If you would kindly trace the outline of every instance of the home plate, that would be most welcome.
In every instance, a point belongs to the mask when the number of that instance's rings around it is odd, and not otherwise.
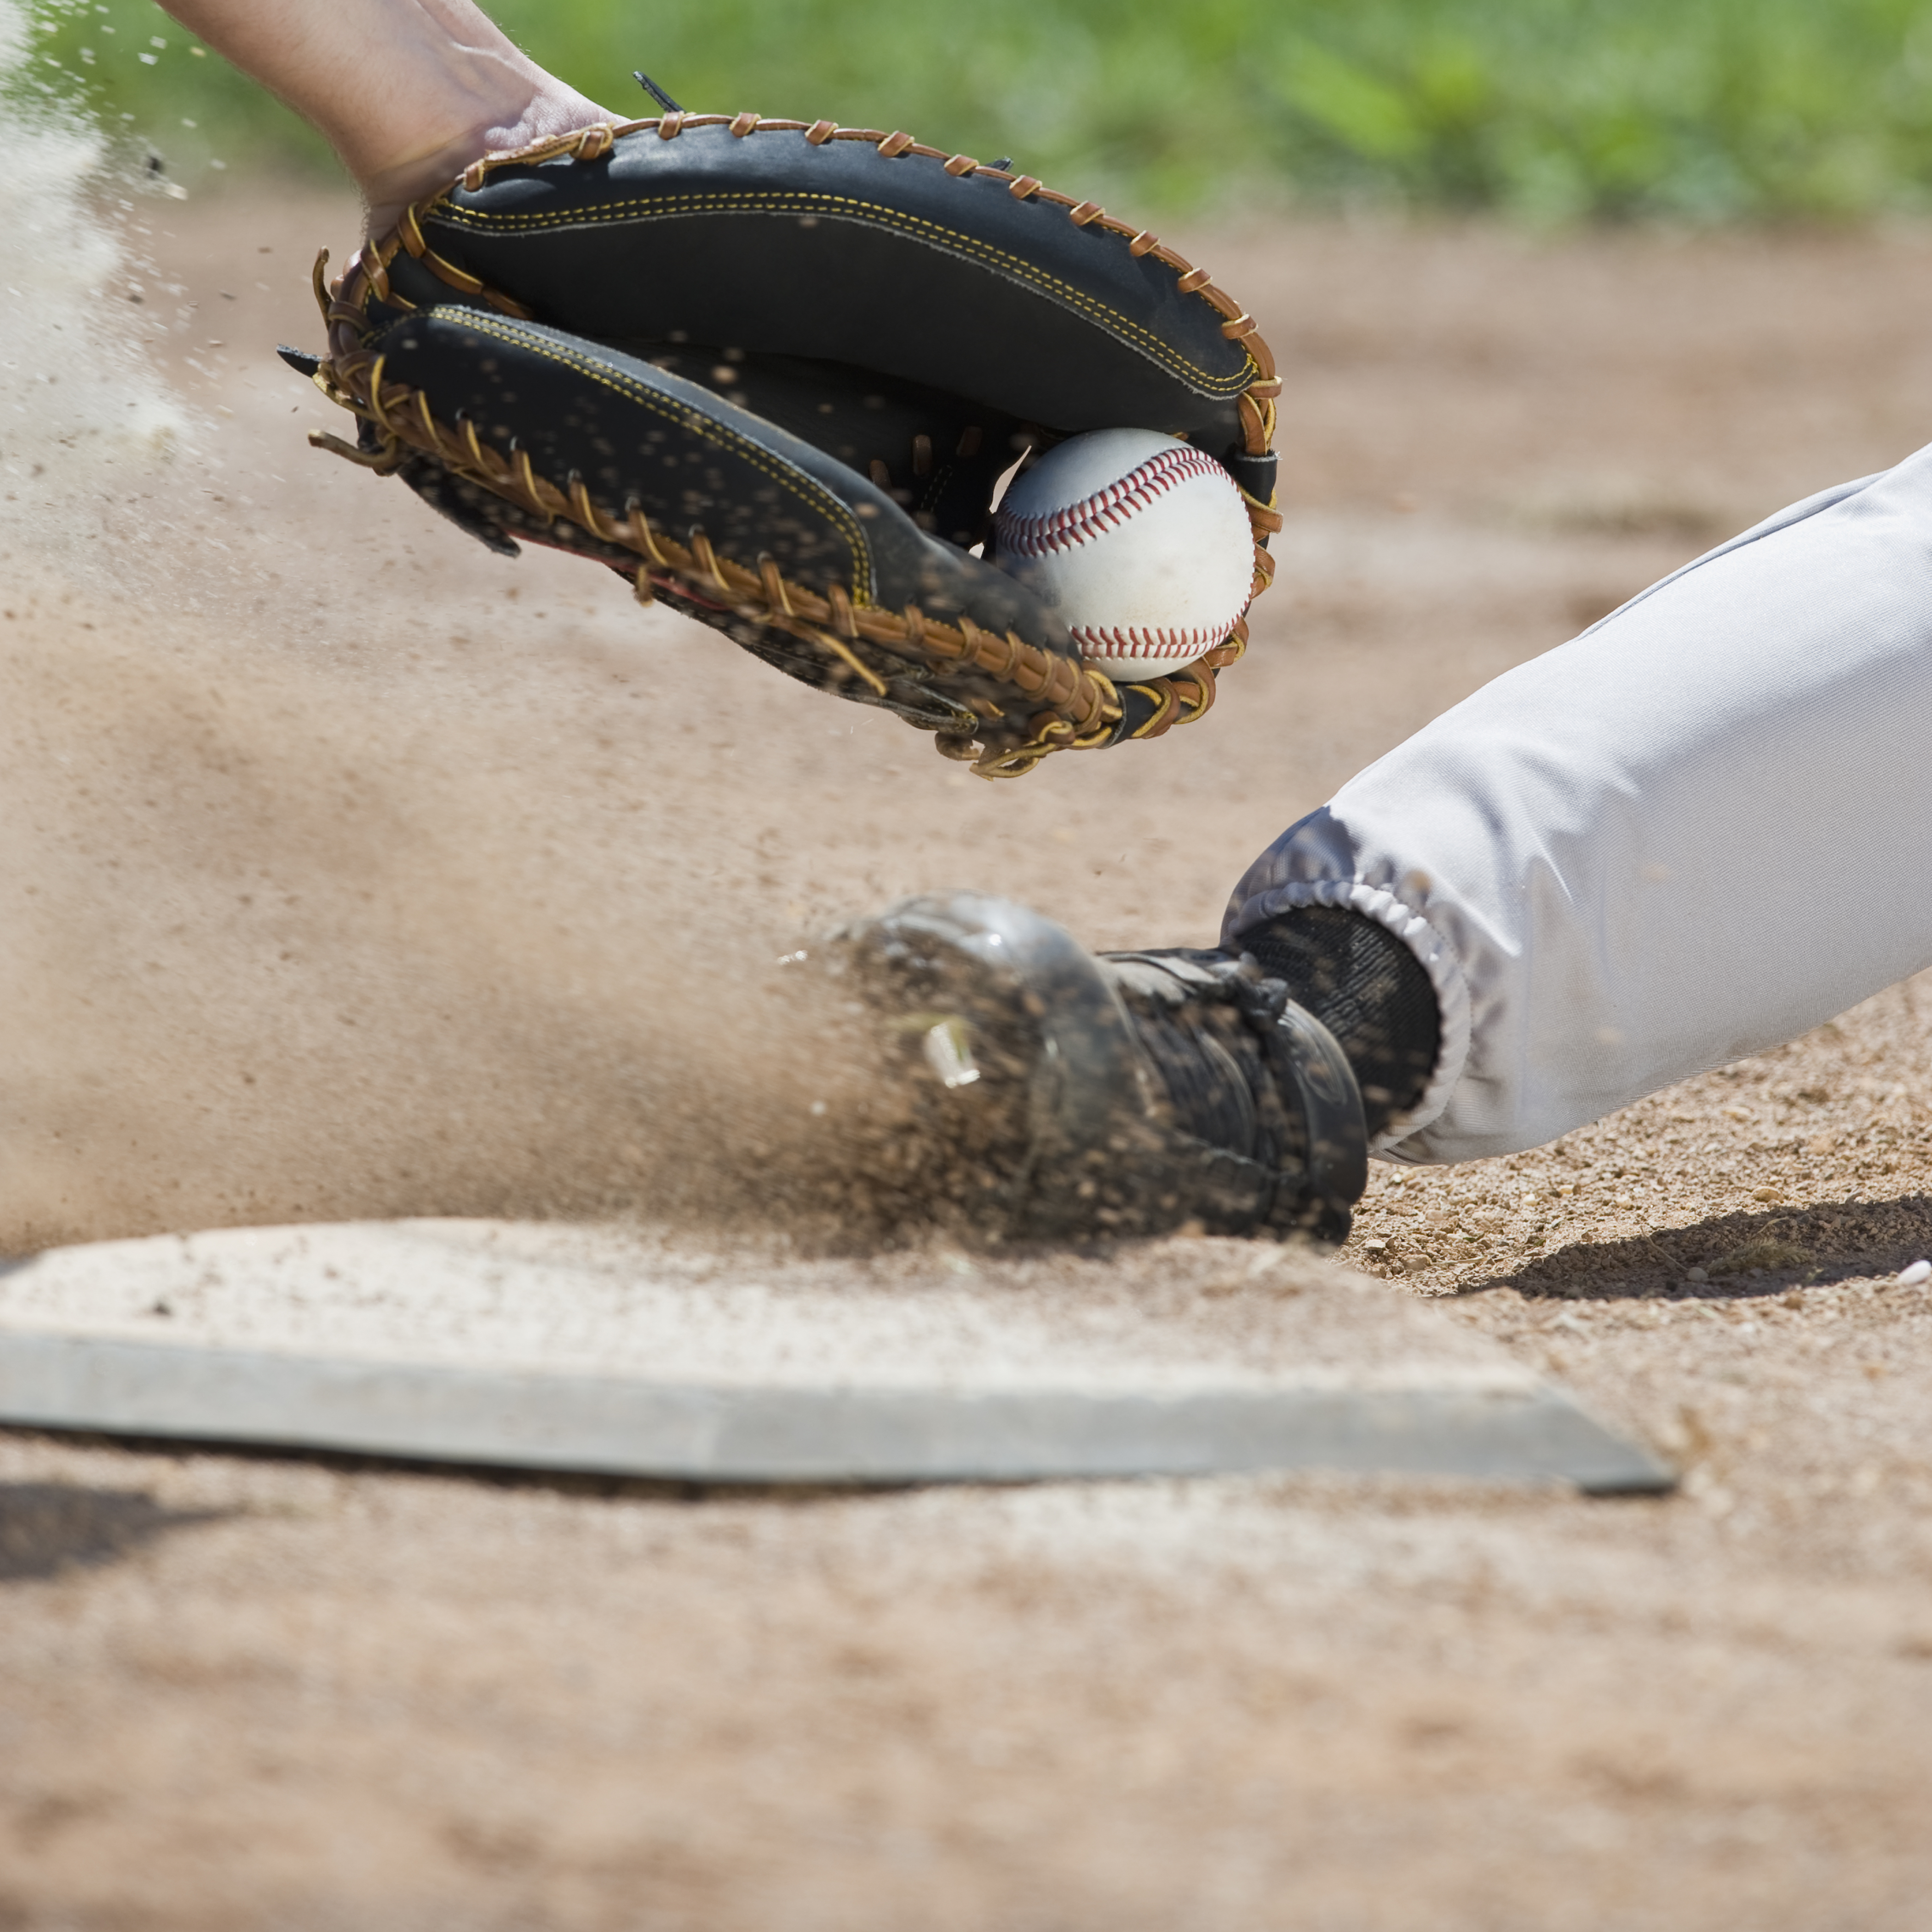
[[[928,1252],[862,1259],[803,1260],[776,1248],[718,1247],[631,1228],[445,1220],[225,1230],[57,1249],[0,1268],[0,1424],[713,1482],[865,1484],[1142,1476],[1311,1468],[1568,1481],[1592,1492],[1666,1489],[1672,1472],[1490,1344],[1402,1294],[1306,1253],[1231,1240],[1172,1240],[1106,1256],[987,1259]]]

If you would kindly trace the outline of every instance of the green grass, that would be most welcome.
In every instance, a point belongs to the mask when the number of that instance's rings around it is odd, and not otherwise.
[[[1646,217],[1695,220],[1860,216],[1932,206],[1932,0],[980,0],[970,9],[918,0],[500,1],[491,10],[536,58],[612,107],[646,111],[628,73],[642,65],[688,106],[896,127],[988,159],[1006,153],[1057,185],[1148,208],[1198,206],[1223,196],[1492,210],[1538,222]],[[40,0],[33,71],[46,86],[86,93],[109,126],[152,142],[188,176],[218,159],[232,170],[271,158],[323,166],[314,137],[143,0]]]

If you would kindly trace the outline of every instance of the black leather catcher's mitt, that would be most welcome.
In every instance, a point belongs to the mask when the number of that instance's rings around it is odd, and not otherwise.
[[[903,132],[676,112],[614,130],[603,125],[481,161],[359,251],[336,284],[315,277],[329,335],[326,358],[284,353],[359,419],[356,442],[314,440],[379,472],[398,474],[433,506],[500,552],[522,538],[584,554],[806,682],[895,710],[987,776],[1023,773],[1050,752],[1154,736],[1209,708],[1219,670],[1240,656],[1246,627],[1189,670],[1116,688],[1028,590],[980,556],[997,480],[1024,453],[1084,430],[1133,426],[1180,434],[1228,468],[1251,509],[1258,592],[1270,576],[1276,378],[1270,354],[1238,304],[1152,235],[1002,167],[920,145]]]

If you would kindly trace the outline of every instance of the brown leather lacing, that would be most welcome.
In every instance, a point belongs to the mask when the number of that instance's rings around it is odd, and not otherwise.
[[[956,734],[941,734],[946,755],[970,760],[986,776],[1020,776],[1053,749],[1090,748],[1109,741],[1122,716],[1116,691],[1102,672],[1018,638],[981,628],[962,614],[952,623],[932,619],[913,604],[898,614],[857,603],[838,585],[822,595],[783,577],[773,559],[761,556],[755,570],[719,554],[700,530],[682,543],[652,524],[634,498],[620,518],[596,505],[581,476],[574,472],[562,488],[536,473],[526,449],[506,456],[481,438],[472,420],[454,427],[437,421],[424,392],[383,380],[383,358],[358,346],[336,353],[317,374],[326,394],[376,425],[383,440],[380,449],[365,452],[322,431],[311,431],[310,442],[380,472],[392,471],[417,452],[548,523],[562,518],[602,542],[631,550],[642,560],[633,579],[638,596],[648,603],[658,590],[690,596],[708,606],[723,603],[745,619],[808,641],[882,698],[888,686],[850,647],[862,640],[917,664],[982,671],[1013,687],[1040,707],[1027,722],[1028,739],[1018,746],[978,748]],[[329,304],[332,321],[340,321],[344,306],[339,298]]]
[[[602,123],[487,157],[470,165],[460,178],[460,185],[474,192],[495,170],[568,154],[583,161],[608,154],[620,136],[652,130],[668,140],[693,128],[722,124],[741,140],[760,130],[802,132],[812,146],[835,140],[868,142],[887,159],[913,156],[940,160],[948,175],[962,178],[976,175],[1006,182],[1014,196],[1065,207],[1074,224],[1126,237],[1130,255],[1150,254],[1177,273],[1179,292],[1198,295],[1222,316],[1221,334],[1243,344],[1258,374],[1239,397],[1245,454],[1264,455],[1270,447],[1281,383],[1274,360],[1252,317],[1214,282],[1210,270],[1196,267],[1152,233],[1108,215],[1100,205],[1046,188],[1036,178],[982,165],[973,158],[920,143],[908,133],[763,117],[747,110],[734,116],[677,113],[614,125]],[[398,227],[410,253],[453,285],[529,320],[528,311],[491,292],[428,249],[414,218],[445,197],[440,194],[414,205]],[[1258,524],[1257,534],[1271,533],[1276,525]]]
[[[882,696],[886,686],[848,646],[862,639],[911,662],[985,671],[1040,703],[1022,745],[1002,751],[962,732],[939,731],[938,748],[988,777],[1021,776],[1054,750],[1109,744],[1122,717],[1118,691],[1102,673],[1006,634],[983,632],[962,614],[956,624],[935,621],[911,604],[901,614],[854,603],[837,586],[825,597],[784,578],[768,556],[754,570],[716,554],[700,532],[683,545],[652,526],[634,499],[620,518],[598,507],[574,472],[564,488],[536,474],[526,451],[508,459],[478,437],[472,423],[458,429],[436,421],[422,392],[382,381],[382,358],[362,346],[370,297],[403,309],[413,306],[392,289],[387,268],[404,251],[452,287],[514,318],[535,320],[532,310],[438,255],[424,236],[420,220],[450,189],[406,207],[394,229],[357,250],[342,278],[325,284],[326,250],[314,265],[314,289],[328,332],[330,352],[316,380],[330,398],[377,427],[382,447],[368,452],[320,431],[309,441],[380,472],[394,470],[412,448],[549,522],[562,517],[602,542],[630,549],[644,558],[634,578],[638,596],[648,602],[656,586],[712,603],[722,595],[741,616],[810,641]],[[724,125],[738,139],[761,130],[804,132],[808,142],[866,141],[889,159],[909,154],[940,160],[948,176],[1006,180],[1014,196],[1064,206],[1075,224],[1126,237],[1131,255],[1150,254],[1178,273],[1180,292],[1200,296],[1222,316],[1222,336],[1241,344],[1258,374],[1236,399],[1246,454],[1264,455],[1270,448],[1281,384],[1271,354],[1251,317],[1210,278],[1152,235],[1107,215],[1100,206],[916,141],[910,134],[813,122],[680,112],[615,125],[601,123],[478,160],[451,185],[477,190],[494,170],[568,154],[585,162],[608,154],[619,136],[652,130],[668,141],[692,127]],[[1244,619],[1222,644],[1184,670],[1130,686],[1154,704],[1154,714],[1130,735],[1147,740],[1206,714],[1216,697],[1216,673],[1244,655],[1249,634]],[[1260,540],[1282,527],[1278,512],[1242,491],[1256,540],[1253,596],[1270,587],[1274,566]]]

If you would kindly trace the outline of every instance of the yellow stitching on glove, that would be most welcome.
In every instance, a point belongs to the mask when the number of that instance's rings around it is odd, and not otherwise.
[[[781,484],[837,526],[852,551],[854,601],[870,604],[874,580],[872,556],[862,526],[848,506],[817,480],[722,424],[578,352],[568,350],[549,337],[538,335],[513,320],[479,311],[464,310],[460,326],[517,345],[572,369],[684,428],[724,447]]]
[[[640,196],[588,208],[500,215],[446,202],[430,211],[432,221],[473,232],[536,232],[631,220],[664,220],[706,210],[719,213],[782,214],[808,211],[899,230],[914,238],[972,256],[1060,299],[1069,307],[1104,321],[1139,352],[1187,376],[1206,393],[1219,398],[1240,393],[1263,372],[1251,353],[1244,350],[1243,368],[1233,376],[1216,376],[1173,349],[1153,332],[1131,322],[1105,302],[1041,270],[1036,263],[926,219],[847,196],[788,190],[772,198],[746,194]]]

